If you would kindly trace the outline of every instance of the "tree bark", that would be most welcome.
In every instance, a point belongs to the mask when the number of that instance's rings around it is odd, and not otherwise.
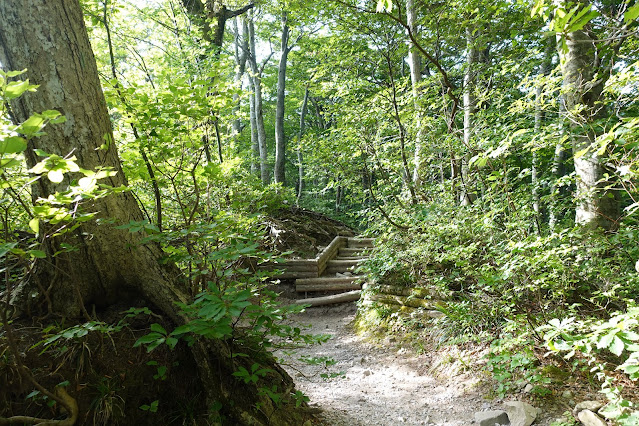
[[[304,168],[303,163],[302,140],[305,130],[305,118],[307,111],[308,102],[309,96],[309,85],[307,84],[302,104],[300,115],[300,123],[299,132],[297,153],[298,161],[298,183],[297,202],[298,206],[301,199],[304,185]]]
[[[466,28],[466,38],[467,48],[466,67],[464,75],[463,101],[464,117],[463,140],[466,153],[461,161],[462,163],[461,171],[462,185],[462,191],[460,201],[462,205],[471,205],[476,195],[471,192],[470,172],[469,167],[471,140],[473,129],[472,118],[475,112],[476,106],[476,99],[474,95],[476,66],[479,60],[479,52],[476,46],[476,39],[471,28]]]
[[[84,25],[82,12],[77,2],[8,0],[0,3],[0,61],[5,69],[26,69],[29,81],[41,85],[36,93],[28,93],[10,105],[17,122],[25,120],[33,113],[54,108],[66,116],[66,123],[48,127],[45,136],[30,140],[25,156],[28,166],[32,168],[39,160],[33,149],[63,156],[73,153],[77,158],[77,164],[86,169],[111,167],[117,174],[103,182],[115,187],[127,185],[117,153],[105,100],[99,82],[95,61]],[[172,317],[178,318],[174,301],[186,301],[186,294],[174,285],[178,269],[161,267],[157,259],[163,254],[157,245],[137,246],[142,236],[92,220],[72,235],[65,236],[65,240],[77,248],[74,252],[61,254],[53,259],[58,272],[39,268],[38,279],[47,283],[56,278],[50,296],[55,310],[67,316],[78,317],[84,305],[94,304],[99,307],[115,302],[130,292],[142,294]],[[121,223],[143,220],[143,216],[132,194],[126,192],[85,204],[85,210],[96,212],[99,219],[115,218]],[[47,196],[56,192],[57,185],[42,177],[33,187],[34,198]],[[56,252],[62,240],[44,240],[50,254]],[[107,149],[99,149],[107,140]]]
[[[248,23],[249,45],[250,52],[248,61],[251,67],[255,101],[255,115],[260,162],[260,172],[261,180],[263,185],[268,185],[270,180],[268,170],[268,157],[266,137],[263,114],[262,87],[262,82],[261,78],[262,70],[257,66],[256,51],[256,47],[254,23],[251,16]]]
[[[532,153],[532,168],[531,172],[533,204],[533,209],[535,220],[535,227],[538,234],[541,234],[542,210],[540,192],[541,188],[539,176],[539,149],[534,149]],[[542,132],[542,124],[545,118],[542,106],[542,88],[540,84],[536,89],[535,110],[534,125],[535,135],[539,136]],[[544,58],[540,68],[540,75],[545,77],[550,73],[552,64],[552,57],[554,50],[554,44],[548,39],[544,51]]]
[[[591,227],[600,227],[607,230],[615,228],[620,214],[618,192],[606,188],[612,183],[604,180],[605,168],[605,153],[600,153],[596,141],[596,134],[591,125],[600,113],[597,103],[601,96],[605,76],[599,76],[597,81],[595,75],[598,65],[595,39],[585,29],[566,34],[566,52],[559,48],[563,78],[563,95],[567,114],[571,123],[571,136],[573,148],[573,158],[577,181],[577,190],[576,223]]]
[[[245,73],[247,60],[249,51],[248,42],[248,28],[245,24],[245,20],[238,16],[234,22],[235,37],[234,38],[234,54],[237,66],[234,80],[236,85],[242,90],[242,80]],[[241,108],[241,102],[240,97],[237,93],[232,96],[235,103],[234,112],[236,116],[232,125],[233,130],[232,133],[237,143],[237,141],[242,130],[242,121],[239,116],[239,112]]]
[[[409,61],[411,77],[412,93],[415,111],[416,129],[414,155],[413,185],[417,193],[422,185],[421,171],[423,164],[423,149],[422,142],[423,134],[421,109],[419,104],[422,64],[418,49],[411,39],[411,46],[409,52]],[[417,17],[414,0],[406,0],[406,9],[408,30],[415,38],[417,35],[417,25],[416,23]]]
[[[289,50],[288,45],[290,34],[287,11],[282,11],[282,22],[281,53],[278,70],[277,97],[275,124],[275,138],[276,148],[275,157],[274,178],[275,182],[284,185],[286,184],[285,176],[286,144],[284,126],[285,102],[285,89],[287,61]]]
[[[249,98],[249,103],[251,138],[251,173],[260,177],[260,151],[258,139],[256,114],[255,99],[255,84],[253,76],[248,76],[250,93]]]

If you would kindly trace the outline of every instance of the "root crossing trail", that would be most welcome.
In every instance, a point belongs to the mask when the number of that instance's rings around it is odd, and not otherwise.
[[[356,315],[356,306],[351,303],[336,306],[309,308],[293,320],[300,325],[311,325],[310,332],[314,334],[329,334],[333,337],[326,343],[300,349],[284,366],[295,380],[298,388],[310,398],[310,405],[318,407],[322,425],[352,426],[367,425],[468,425],[473,423],[474,412],[492,409],[499,404],[484,399],[477,384],[477,379],[471,375],[458,374],[451,377],[445,372],[447,365],[427,354],[416,355],[412,351],[400,350],[390,337],[382,344],[371,343],[356,334],[351,325]],[[327,369],[322,365],[310,365],[296,360],[302,356],[331,358],[337,363]],[[320,377],[320,373],[343,372],[343,375],[330,379]]]

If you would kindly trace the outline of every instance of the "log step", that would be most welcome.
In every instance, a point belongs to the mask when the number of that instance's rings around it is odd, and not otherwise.
[[[301,299],[294,302],[297,304],[301,304],[315,306],[355,301],[360,299],[361,290],[354,290],[351,291],[334,295],[321,297]]]
[[[366,249],[360,248],[350,248],[344,247],[339,249],[338,256],[343,256],[341,255],[348,256],[357,256],[367,251]]]
[[[296,285],[309,285],[327,283],[333,283],[337,284],[344,283],[350,283],[357,280],[365,278],[364,276],[351,276],[347,277],[330,277],[314,278],[310,278],[300,279],[296,280]]]
[[[330,260],[326,263],[328,268],[341,267],[351,267],[359,265],[361,262],[361,260],[347,260],[333,259],[335,260]]]
[[[353,282],[337,283],[325,282],[327,283],[321,283],[305,285],[296,285],[296,291],[299,292],[332,291],[342,291],[357,290],[361,289],[361,284]]]
[[[335,260],[346,260],[357,261],[361,261],[369,259],[369,257],[367,256],[339,256],[334,259]]]
[[[372,248],[374,243],[374,238],[348,238],[347,245],[348,248]]]

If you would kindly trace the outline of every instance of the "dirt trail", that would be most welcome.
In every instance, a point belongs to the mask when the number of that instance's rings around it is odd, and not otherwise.
[[[474,412],[498,408],[499,402],[486,400],[482,394],[477,379],[470,374],[458,374],[453,377],[440,373],[447,368],[428,354],[417,355],[398,348],[388,338],[385,344],[377,345],[368,342],[353,331],[351,326],[357,310],[354,304],[344,304],[337,306],[309,308],[293,320],[298,324],[311,325],[310,332],[314,334],[329,334],[334,337],[324,344],[308,347],[298,351],[295,359],[302,356],[329,357],[337,362],[329,368],[329,372],[343,372],[344,375],[326,380],[319,375],[327,372],[323,365],[310,365],[297,361],[289,361],[292,365],[284,366],[295,380],[298,388],[310,398],[311,405],[317,405],[324,425],[352,426],[365,425],[468,425],[473,423]],[[435,361],[439,363],[437,377],[431,367]]]

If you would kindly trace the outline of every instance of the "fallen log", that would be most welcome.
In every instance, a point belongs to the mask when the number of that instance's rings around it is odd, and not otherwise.
[[[355,290],[349,292],[328,296],[313,298],[301,299],[294,302],[297,304],[301,304],[313,306],[319,306],[323,305],[339,303],[355,301],[359,300],[361,292],[361,290]]]

